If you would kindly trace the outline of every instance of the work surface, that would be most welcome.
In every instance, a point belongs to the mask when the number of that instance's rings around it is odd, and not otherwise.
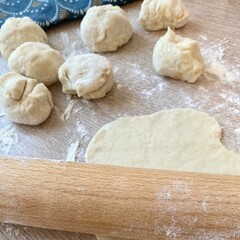
[[[163,35],[166,31],[147,32],[137,22],[141,1],[137,1],[123,7],[127,12],[134,29],[134,35],[130,42],[116,52],[104,54],[113,63],[116,83],[113,89],[105,98],[91,101],[70,97],[61,92],[61,84],[58,83],[50,87],[53,97],[55,106],[49,120],[37,127],[24,126],[13,124],[0,112],[0,155],[14,155],[55,159],[65,159],[71,161],[83,161],[86,148],[89,142],[96,132],[105,124],[120,117],[148,114],[165,109],[178,108],[191,108],[206,112],[215,117],[224,130],[223,143],[230,149],[240,153],[239,145],[240,141],[240,94],[240,23],[240,2],[236,0],[207,1],[185,0],[186,5],[190,10],[191,17],[189,23],[183,28],[177,31],[180,35],[195,39],[199,42],[206,66],[206,71],[196,84],[190,84],[161,77],[154,73],[151,62],[153,48],[159,37]],[[62,52],[65,58],[79,54],[89,52],[79,37],[79,28],[80,20],[67,22],[48,29],[47,33],[52,47]],[[0,228],[0,240],[13,240],[34,239],[39,240],[52,239],[95,239],[94,237],[76,233],[70,233],[2,224]],[[6,62],[0,58],[1,74],[8,72]]]

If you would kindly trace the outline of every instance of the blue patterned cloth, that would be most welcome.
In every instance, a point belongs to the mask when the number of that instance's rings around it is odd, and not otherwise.
[[[133,1],[135,0],[0,0],[0,27],[8,17],[20,17],[27,16],[37,22],[40,26],[44,27],[48,27],[53,24],[63,21],[65,19],[71,19],[80,18],[84,16],[88,8],[95,5],[111,4],[116,5],[122,5]]]

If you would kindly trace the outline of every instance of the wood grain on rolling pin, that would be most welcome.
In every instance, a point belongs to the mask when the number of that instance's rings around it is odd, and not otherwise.
[[[239,238],[240,216],[240,188],[239,183],[240,177],[164,171],[160,170],[148,170],[119,167],[59,162],[53,162],[38,160],[1,158],[0,163],[0,221],[10,223],[60,230],[92,233],[141,239],[163,239],[170,236],[185,239],[196,239],[200,237],[207,240],[212,236],[219,238],[224,237]]]

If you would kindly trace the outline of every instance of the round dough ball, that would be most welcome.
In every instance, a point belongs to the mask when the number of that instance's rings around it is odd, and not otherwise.
[[[26,42],[38,42],[47,43],[48,41],[47,36],[43,29],[41,27],[28,17],[18,18],[10,17],[12,18],[8,18],[2,26],[0,32],[0,50],[2,55],[6,60],[14,50],[23,43]]]
[[[3,75],[0,79],[0,91],[2,99],[1,101],[6,115],[10,118],[11,121],[22,124],[31,125],[37,125],[45,121],[49,116],[53,107],[53,103],[52,96],[49,90],[41,83],[39,84],[36,79],[27,78],[23,76],[13,72]]]
[[[112,67],[109,61],[105,57],[95,54],[84,54],[69,58],[59,69],[58,75],[60,80],[62,84],[62,88],[64,93],[72,94],[76,94],[80,97],[87,99],[92,99],[105,97],[106,93],[110,91],[114,83],[114,79]]]
[[[168,27],[177,28],[183,27],[187,22],[189,18],[189,13],[187,9],[183,3],[182,0],[145,0],[142,4],[139,16],[139,21],[146,29],[150,31],[154,31],[163,29],[167,29]]]
[[[197,41],[188,38],[184,38],[176,34],[169,28],[167,32],[164,36],[159,39],[154,48],[153,53],[153,66],[156,72],[161,75],[166,76],[183,81],[193,83],[199,78],[203,71],[204,67],[203,57],[202,57]]]
[[[82,38],[84,42],[92,51],[97,52],[109,52],[117,50],[117,48],[125,44],[129,41],[132,36],[133,32],[132,27],[129,21],[125,12],[121,8],[117,6],[107,5],[101,6],[95,6],[90,8],[87,12],[81,23],[80,28]]]
[[[39,83],[44,83],[47,87],[58,81],[58,69],[64,61],[64,60],[60,53],[52,48],[48,45],[43,43],[31,42],[26,42],[16,48],[10,56],[8,60],[8,64],[9,68],[18,73],[27,77],[37,79]]]

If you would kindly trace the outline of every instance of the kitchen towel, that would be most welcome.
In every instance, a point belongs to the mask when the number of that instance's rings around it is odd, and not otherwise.
[[[0,27],[8,17],[19,17],[28,16],[36,22],[43,27],[48,27],[53,24],[60,22],[66,19],[72,19],[79,18],[83,17],[88,9],[93,6],[96,5],[110,4],[115,5],[121,5],[135,1],[133,0],[0,0]]]

